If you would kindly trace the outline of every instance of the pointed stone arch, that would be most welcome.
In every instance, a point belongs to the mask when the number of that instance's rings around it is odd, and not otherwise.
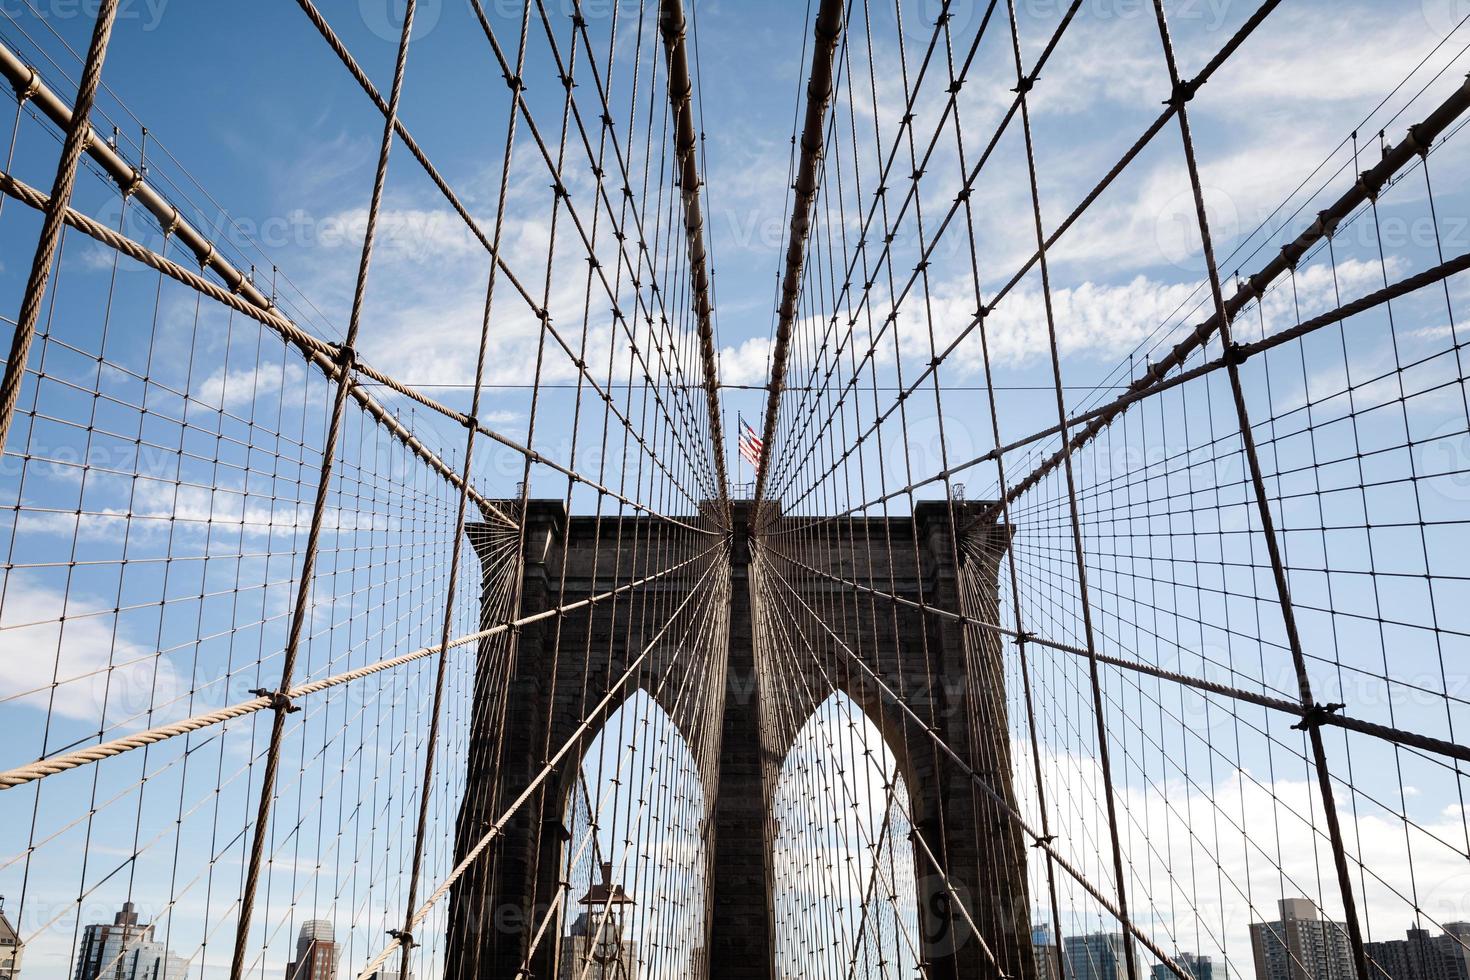
[[[897,755],[872,716],[840,689],[829,694],[798,729],[785,756],[772,793],[773,857],[780,871],[772,879],[776,975],[846,976],[855,971],[868,976],[881,962],[891,976],[911,976],[927,955],[920,924],[919,867],[911,838],[912,792]],[[825,923],[821,936],[811,933],[814,919]],[[821,907],[817,917],[809,914],[812,907]]]
[[[930,953],[925,975],[933,980],[967,977],[1034,979],[1024,848],[1015,825],[935,743],[936,736],[1006,800],[1013,800],[997,633],[870,596],[857,603],[845,592],[852,615],[836,636],[869,636],[864,655],[874,673],[921,715],[918,721],[880,700],[887,697],[835,642],[792,658],[804,691],[785,728],[761,713],[787,692],[765,688],[757,650],[773,641],[752,599],[764,561],[778,553],[750,531],[753,504],[737,500],[730,507],[728,621],[723,704],[706,700],[704,715],[669,693],[701,680],[672,653],[652,648],[642,673],[668,686],[649,694],[691,745],[707,735],[719,753],[706,761],[710,837],[707,882],[717,913],[710,917],[707,961],[711,980],[774,980],[775,957],[750,951],[772,950],[772,854],[766,820],[783,757],[811,710],[839,690],[881,729],[909,789],[917,863],[934,853],[947,872],[920,898],[920,922]],[[571,635],[575,651],[616,605],[609,602],[541,619],[481,645],[475,702],[497,698],[506,703],[503,719],[472,731],[457,847],[463,855],[502,812],[496,801],[516,799],[542,767],[546,746],[565,743],[585,717],[584,690],[605,693],[647,638],[626,622],[598,644],[599,657],[557,655]],[[512,815],[488,860],[477,862],[457,881],[450,904],[448,961],[457,978],[487,978],[556,977],[545,953],[527,957],[532,935],[560,889],[561,803],[573,763],[564,761],[562,770]],[[846,541],[905,542],[902,549],[875,548],[879,575],[897,594],[994,623],[996,572],[1010,537],[1003,528],[978,523],[984,503],[920,502],[911,517],[843,519]],[[619,523],[568,517],[560,501],[531,501],[524,516],[526,561],[515,571],[518,609],[525,615],[583,598],[615,581]],[[986,954],[977,941],[957,942],[951,929],[957,917],[942,910],[951,887],[973,897],[968,909],[993,953]],[[851,568],[856,555],[850,543],[810,558],[815,567]],[[837,586],[808,579],[801,601],[830,606]],[[636,537],[647,518],[625,518],[621,529]],[[928,652],[904,663],[905,643]],[[631,680],[614,702],[634,696],[639,684]],[[494,753],[477,748],[494,739]]]
[[[646,980],[670,980],[704,975],[709,887],[707,841],[710,816],[708,797],[694,749],[672,715],[647,687],[634,689],[612,710],[561,783],[562,856],[559,865],[564,891],[554,935],[558,947],[553,965],[555,976],[580,976],[587,964],[589,936],[623,942],[616,952],[620,973]],[[583,908],[582,901],[611,891],[628,901],[612,925],[594,903]],[[589,969],[593,979],[602,976],[597,964]]]

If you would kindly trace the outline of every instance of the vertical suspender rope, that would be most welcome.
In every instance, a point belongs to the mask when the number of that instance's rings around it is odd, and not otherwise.
[[[337,378],[328,430],[323,447],[318,483],[283,660],[280,684],[274,692],[258,691],[272,700],[273,718],[241,901],[229,980],[242,980],[255,895],[257,891],[287,715],[294,710],[290,697],[306,614],[310,606],[315,567],[333,471],[333,463],[340,435],[354,359],[354,347],[359,331],[374,242],[385,186],[415,9],[417,0],[407,0],[386,121],[379,153],[348,328],[339,350]]]
[[[1207,270],[1215,318],[1226,365],[1243,450],[1248,466],[1258,515],[1270,562],[1284,629],[1291,654],[1303,711],[1303,720],[1294,727],[1305,730],[1309,742],[1344,911],[1350,947],[1359,978],[1371,976],[1347,860],[1346,845],[1339,818],[1321,726],[1317,719],[1332,709],[1316,704],[1289,585],[1283,554],[1271,506],[1234,348],[1230,312],[1224,298],[1187,111],[1192,89],[1181,80],[1162,0],[1153,0],[1158,29],[1173,89],[1172,100],[1176,110]]]

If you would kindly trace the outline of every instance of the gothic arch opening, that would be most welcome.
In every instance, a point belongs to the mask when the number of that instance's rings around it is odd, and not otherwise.
[[[699,762],[671,716],[642,688],[613,712],[590,743],[567,787],[563,804],[562,906],[557,937],[557,980],[683,980],[707,975],[707,813]]]
[[[852,976],[914,977],[921,959],[917,888],[911,831],[909,790],[895,755],[877,726],[851,697],[838,691],[821,704],[795,735],[776,782],[772,800],[773,912],[776,977],[843,980]]]

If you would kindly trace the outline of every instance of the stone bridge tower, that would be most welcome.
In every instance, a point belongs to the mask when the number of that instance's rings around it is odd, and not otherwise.
[[[752,606],[758,576],[780,573],[814,614],[844,601],[851,613],[839,628],[812,626],[831,640],[812,661],[801,709],[808,715],[837,688],[844,691],[879,725],[909,787],[923,952],[930,978],[1008,977],[1035,980],[1024,847],[1016,827],[935,744],[925,727],[898,712],[841,649],[861,631],[872,667],[952,749],[1007,799],[1011,799],[1009,741],[998,639],[989,631],[856,591],[802,570],[815,567],[865,582],[891,582],[902,597],[994,622],[997,607],[996,572],[1009,538],[999,526],[978,526],[979,503],[921,502],[911,518],[843,520],[825,551],[751,533],[752,503],[733,501],[728,582],[729,623],[725,696],[719,719],[697,717],[698,707],[650,691],[685,737],[696,731],[720,731],[717,786],[707,788],[712,827],[707,886],[713,899],[707,946],[711,980],[774,980],[770,851],[766,818],[785,753],[798,731],[760,716],[771,674],[761,669],[761,649],[784,640]],[[458,850],[462,855],[542,768],[546,745],[559,746],[577,728],[585,690],[602,692],[623,670],[649,630],[627,603],[607,602],[546,618],[482,645],[465,798],[460,817]],[[514,815],[501,840],[460,879],[452,896],[447,964],[454,979],[513,980],[560,882],[564,802],[581,760],[579,751]],[[510,583],[496,552],[506,544],[483,525],[468,530],[485,569],[484,593],[517,588],[522,617],[594,594],[614,577],[646,520],[568,516],[560,501],[530,501],[526,515],[526,561]],[[530,961],[529,977],[556,980],[555,946],[548,935]],[[558,645],[581,652],[589,629],[600,638],[601,660],[558,656]],[[990,956],[951,902],[955,893],[985,939]],[[658,663],[655,651],[650,677],[668,670],[675,690],[682,665]],[[943,861],[954,891],[935,873],[933,860]],[[503,731],[498,747],[488,734]]]

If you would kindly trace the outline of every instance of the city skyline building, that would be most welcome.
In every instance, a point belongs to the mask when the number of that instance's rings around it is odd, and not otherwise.
[[[162,943],[155,940],[154,925],[141,923],[133,902],[125,902],[111,923],[90,924],[85,927],[73,980],[185,980],[188,963],[174,954]]]
[[[1038,980],[1060,980],[1060,953],[1053,938],[1050,923],[1033,924],[1031,937],[1033,952],[1035,957]]]
[[[1364,943],[1373,980],[1470,980],[1470,922],[1444,923],[1443,933],[1437,937],[1422,927],[1411,927],[1406,930],[1406,938]]]
[[[1068,980],[1133,980],[1128,971],[1123,934],[1114,932],[1099,932],[1063,938],[1063,948]]]
[[[336,980],[337,964],[340,952],[335,941],[334,927],[330,921],[322,919],[311,919],[304,922],[298,933],[295,959],[288,963],[285,980]]]
[[[0,895],[0,980],[17,980],[20,974],[24,945],[17,928],[11,922],[4,911],[4,897]]]
[[[1199,955],[1191,952],[1180,952],[1174,955],[1174,962],[1189,976],[1196,980],[1214,980],[1214,965],[1211,957]],[[1160,962],[1151,968],[1152,980],[1177,980],[1176,974],[1167,966]]]
[[[1306,898],[1283,898],[1278,901],[1279,917],[1276,921],[1250,924],[1250,932],[1256,980],[1359,980],[1346,929],[1343,924],[1323,918],[1315,904]]]

